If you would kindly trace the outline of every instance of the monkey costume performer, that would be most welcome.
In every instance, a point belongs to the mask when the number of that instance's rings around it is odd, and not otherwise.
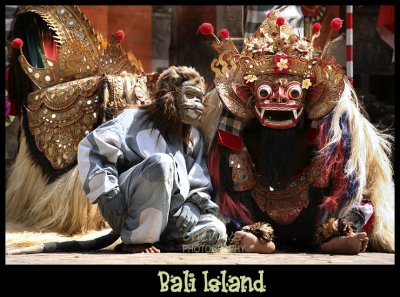
[[[245,251],[272,252],[249,248],[249,236],[253,236],[253,244],[258,239],[251,233],[242,231],[243,226],[265,221],[273,229],[267,241],[275,243],[277,251],[318,251],[326,253],[357,254],[368,248],[373,251],[394,252],[394,194],[393,173],[390,159],[390,136],[378,131],[362,113],[354,90],[341,68],[327,51],[331,43],[330,37],[332,32],[341,28],[342,20],[335,18],[330,22],[331,32],[322,51],[314,49],[313,43],[320,33],[320,23],[313,26],[313,36],[299,37],[283,18],[273,11],[266,18],[254,34],[245,40],[243,50],[239,53],[229,37],[229,33],[221,29],[220,34],[223,39],[212,43],[219,55],[210,65],[215,74],[215,88],[208,95],[207,101],[217,107],[211,114],[203,117],[205,138],[210,146],[209,167],[221,212],[226,217],[228,233],[236,231],[233,242],[241,245]],[[216,37],[211,24],[205,23],[198,28],[202,34]],[[246,226],[245,230],[255,230],[260,228]]]
[[[213,251],[209,248],[225,245],[226,239],[226,230],[224,225],[216,216],[219,207],[211,201],[210,192],[212,188],[205,157],[205,148],[200,132],[192,126],[200,117],[203,111],[203,100],[205,88],[204,80],[193,68],[172,66],[161,74],[157,82],[155,97],[151,106],[137,109],[127,109],[114,119],[102,125],[93,131],[80,142],[78,149],[78,165],[84,190],[93,203],[98,203],[103,216],[116,233],[121,234],[122,243],[122,251],[133,253],[143,251],[152,253],[160,250],[175,251],[197,251],[197,247],[206,248],[202,251]]]

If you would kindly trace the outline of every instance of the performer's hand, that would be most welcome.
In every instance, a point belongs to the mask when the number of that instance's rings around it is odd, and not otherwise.
[[[117,195],[112,198],[110,198],[106,196],[100,198],[99,204],[103,205],[102,206],[101,209],[104,217],[108,218],[111,216],[120,216],[126,213],[127,208],[126,205],[125,200],[122,194],[123,193],[118,193]]]
[[[199,207],[195,204],[191,202],[185,202],[182,206],[180,210],[179,216],[176,224],[177,228],[178,228],[184,232],[190,231],[198,222],[200,215],[200,211]]]

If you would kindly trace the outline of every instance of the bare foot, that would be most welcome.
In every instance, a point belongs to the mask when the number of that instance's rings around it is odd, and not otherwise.
[[[120,251],[124,253],[160,253],[160,250],[150,243],[138,244],[126,244],[122,243],[115,248],[116,251]]]
[[[248,232],[240,231],[236,231],[233,238],[232,243],[241,247],[242,251],[242,252],[253,253],[273,253],[275,250],[275,245],[272,241],[264,242],[258,239],[254,234]]]
[[[358,233],[353,233],[348,236],[335,237],[321,245],[321,253],[339,254],[356,255],[362,252],[366,251],[368,244],[368,238],[366,232],[362,232]]]

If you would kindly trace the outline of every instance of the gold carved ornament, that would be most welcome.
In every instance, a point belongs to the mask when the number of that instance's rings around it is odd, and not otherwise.
[[[280,224],[285,225],[292,223],[297,217],[303,209],[307,207],[309,202],[308,191],[311,186],[323,188],[327,186],[326,181],[321,174],[321,169],[322,163],[321,159],[314,159],[310,165],[297,176],[291,180],[288,186],[282,189],[276,189],[268,188],[260,184],[257,172],[246,147],[244,145],[242,149],[239,153],[232,152],[229,156],[229,165],[232,169],[232,177],[234,190],[239,192],[244,191],[251,190],[253,198],[261,210],[266,213],[270,217]]]
[[[309,188],[320,178],[321,172],[320,161],[314,160],[307,168],[302,171],[299,175],[292,179],[288,186],[282,189],[274,189],[270,187],[267,187],[258,183],[256,187],[252,190],[252,195],[259,208],[275,221],[282,225],[287,225],[293,222],[298,216],[302,210],[302,209],[307,207],[309,203]]]
[[[45,68],[36,68],[30,65],[20,48],[21,54],[18,59],[23,70],[38,89],[28,95],[26,106],[30,131],[35,141],[37,147],[47,158],[55,170],[62,169],[75,163],[78,143],[98,124],[116,116],[129,104],[145,105],[151,102],[146,84],[147,78],[143,71],[142,65],[129,50],[127,54],[122,48],[118,39],[114,35],[109,43],[101,34],[95,32],[77,6],[46,5],[22,6],[18,11],[18,17],[23,17],[23,13],[34,13],[40,16],[54,33],[54,38],[57,44],[58,50],[57,62],[44,56]],[[99,113],[101,104],[105,111],[106,117],[99,120]],[[127,85],[131,87],[131,91],[127,90]]]
[[[319,35],[319,31],[311,37],[301,38],[296,34],[291,26],[286,22],[281,26],[277,26],[278,13],[274,10],[266,18],[253,35],[245,39],[242,53],[237,53],[231,40],[227,39],[220,42],[214,42],[213,46],[220,55],[211,62],[211,70],[215,73],[214,84],[225,107],[237,117],[247,120],[255,116],[250,102],[245,102],[235,94],[233,88],[238,85],[244,85],[244,77],[248,75],[259,77],[268,75],[273,76],[277,74],[275,68],[277,64],[276,58],[282,56],[291,61],[286,72],[278,73],[279,77],[291,76],[297,76],[303,79],[310,79],[312,86],[307,92],[311,95],[307,100],[306,108],[309,118],[315,120],[321,118],[332,110],[343,92],[345,79],[344,70],[338,65],[333,57],[325,54],[332,43],[328,42],[324,49],[322,57],[315,57],[313,42]]]

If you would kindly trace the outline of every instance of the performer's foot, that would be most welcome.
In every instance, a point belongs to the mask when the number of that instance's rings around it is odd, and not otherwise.
[[[321,245],[321,253],[340,254],[356,255],[367,250],[368,243],[368,238],[365,232],[359,233],[353,233],[349,236],[345,236],[335,237]]]
[[[263,242],[259,239],[253,234],[248,232],[240,231],[236,231],[233,238],[232,243],[241,247],[242,252],[253,253],[274,253],[275,251],[275,244],[271,241],[267,242]]]
[[[124,253],[160,253],[160,250],[150,243],[138,244],[126,244],[122,243],[117,246],[116,246],[114,250],[116,251],[120,251]]]

